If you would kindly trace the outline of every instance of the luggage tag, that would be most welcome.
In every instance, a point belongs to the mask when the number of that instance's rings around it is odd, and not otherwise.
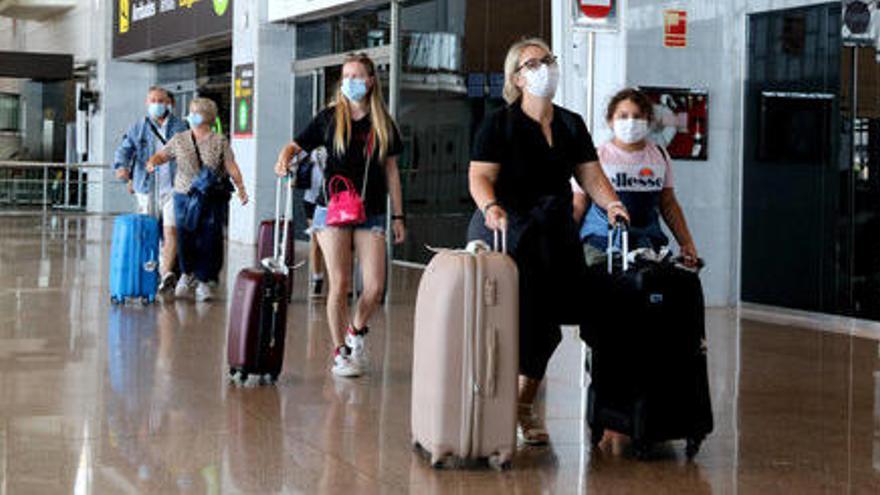
[[[673,265],[675,268],[683,270],[695,274],[699,274],[705,266],[705,262],[702,258],[698,258],[696,265],[692,267],[686,265],[682,256],[679,256],[672,259]]]

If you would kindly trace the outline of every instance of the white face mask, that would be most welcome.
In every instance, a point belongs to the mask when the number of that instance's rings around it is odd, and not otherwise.
[[[635,144],[645,139],[649,132],[647,119],[638,119],[628,118],[626,119],[615,119],[613,123],[613,130],[616,137],[622,142],[626,144]]]
[[[535,96],[545,98],[553,98],[557,89],[560,74],[558,66],[551,67],[545,64],[541,64],[540,68],[533,70],[523,70],[523,76],[526,81],[526,91]]]

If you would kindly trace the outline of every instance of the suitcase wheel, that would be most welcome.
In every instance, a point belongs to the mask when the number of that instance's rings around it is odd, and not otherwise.
[[[513,463],[509,460],[502,460],[501,455],[493,455],[488,458],[488,463],[491,468],[497,471],[505,471],[511,469]]]
[[[260,376],[260,384],[265,385],[273,385],[277,382],[278,378],[278,374],[276,373],[272,374],[268,373]]]
[[[428,454],[430,458],[430,464],[432,468],[436,470],[457,469],[463,465],[463,460],[451,455],[444,455],[436,457],[432,454]]]
[[[228,371],[228,378],[231,383],[237,386],[243,386],[246,381],[246,375],[240,369],[236,368],[230,368]]]
[[[692,460],[698,454],[702,444],[703,438],[696,437],[698,438],[688,438],[687,441],[685,452],[688,460]]]

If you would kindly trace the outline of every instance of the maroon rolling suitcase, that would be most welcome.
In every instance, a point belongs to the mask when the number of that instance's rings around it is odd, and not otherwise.
[[[263,260],[274,256],[274,246],[278,244],[275,235],[275,220],[268,219],[261,222],[258,233],[257,265]],[[284,234],[287,240],[285,244],[285,263],[290,273],[294,268],[294,248],[293,221],[286,219],[283,223],[286,227]],[[287,283],[288,303],[292,294],[293,277],[287,277]]]
[[[277,184],[275,232],[272,237],[274,246],[272,257],[263,259],[259,267],[243,269],[236,277],[229,316],[227,355],[230,379],[240,384],[255,380],[265,383],[274,383],[280,374],[283,363],[286,331],[289,281],[292,275],[283,261],[286,257],[290,231],[286,228],[279,246],[277,233],[281,231],[280,190],[283,184],[287,189],[286,212],[292,208],[292,193],[289,180],[280,177]]]

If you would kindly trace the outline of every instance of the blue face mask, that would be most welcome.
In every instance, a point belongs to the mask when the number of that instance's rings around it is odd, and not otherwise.
[[[168,112],[168,108],[165,104],[161,103],[154,103],[156,102],[148,104],[148,113],[150,117],[154,119],[158,119],[164,117]]]
[[[342,83],[341,90],[344,96],[353,102],[360,102],[367,95],[367,85],[365,80],[354,78],[345,78]]]
[[[186,118],[191,128],[199,127],[204,121],[203,116],[199,113],[190,113]]]

